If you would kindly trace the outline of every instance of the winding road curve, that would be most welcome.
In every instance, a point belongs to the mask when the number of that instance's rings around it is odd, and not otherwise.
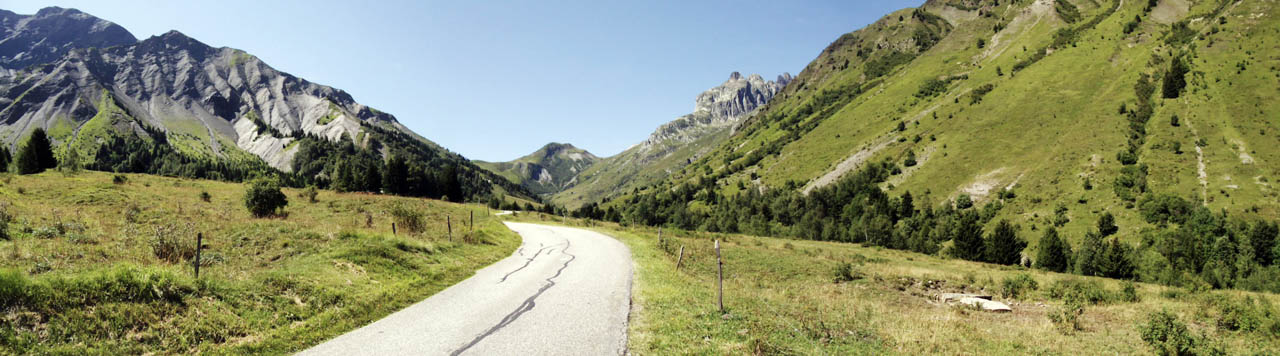
[[[522,236],[524,242],[515,254],[477,272],[474,276],[427,299],[373,323],[302,352],[298,355],[619,355],[625,353],[633,267],[628,248],[611,237],[580,229],[508,222],[507,226]]]

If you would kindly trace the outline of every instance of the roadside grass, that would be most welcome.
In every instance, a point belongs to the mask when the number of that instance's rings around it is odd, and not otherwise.
[[[596,230],[619,239],[631,249],[636,268],[628,349],[635,354],[1152,354],[1153,350],[1141,339],[1144,326],[1152,314],[1168,310],[1195,335],[1203,335],[1196,352],[1224,351],[1228,354],[1274,354],[1280,351],[1280,315],[1273,306],[1280,301],[1275,295],[1234,291],[1199,291],[939,258],[920,254],[848,244],[681,231],[664,229],[659,244],[657,230],[523,213],[513,219],[533,222],[577,226]],[[963,292],[991,295],[1015,309],[1012,313],[989,313],[939,302],[940,293]],[[724,263],[725,314],[716,311],[714,239],[720,239]],[[1056,323],[1051,318],[1074,305],[1084,309],[1076,318]],[[681,245],[685,248],[681,270],[674,269]],[[1250,327],[1235,326],[1242,321]]]
[[[472,275],[474,271],[511,254],[521,240],[481,207],[420,199],[320,191],[314,204],[299,196],[302,190],[284,189],[290,201],[283,218],[253,219],[243,205],[243,185],[130,174],[113,184],[115,174],[86,172],[69,176],[58,173],[0,177],[0,206],[15,218],[8,226],[10,238],[0,243],[0,354],[282,354],[297,351],[361,326],[425,298]],[[392,234],[393,211],[417,216],[420,232]],[[205,236],[199,279],[191,275],[196,232]],[[467,218],[476,211],[476,232],[468,235]],[[445,215],[453,217],[453,240],[448,239]]]

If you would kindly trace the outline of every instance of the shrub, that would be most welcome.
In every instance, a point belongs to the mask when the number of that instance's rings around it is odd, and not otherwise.
[[[113,176],[112,181],[113,184],[120,185],[127,184],[129,179],[125,176],[120,174],[117,174]]]
[[[200,200],[204,201],[205,202],[210,202],[211,200],[211,195],[206,191],[202,191],[199,195]]]
[[[834,283],[849,282],[865,278],[864,274],[856,269],[855,265],[849,262],[842,262],[837,265],[833,271],[833,279]]]
[[[1114,216],[1109,212],[1104,212],[1100,217],[1097,223],[1098,232],[1104,237],[1110,236],[1118,232],[1119,229],[1116,225]]]
[[[195,236],[190,225],[167,224],[154,227],[151,243],[153,254],[160,260],[171,263],[176,263],[194,258],[195,252]]]
[[[1152,349],[1157,355],[1192,355],[1197,354],[1196,350],[1197,338],[1187,329],[1186,325],[1178,321],[1177,316],[1166,310],[1162,310],[1149,315],[1146,323],[1139,326],[1141,337]]]
[[[1268,319],[1275,316],[1275,311],[1268,305],[1264,304],[1260,305],[1251,297],[1240,298],[1222,297],[1222,299],[1209,303],[1219,309],[1220,313],[1217,318],[1216,325],[1221,330],[1250,332],[1262,330],[1267,321],[1275,322]]]
[[[288,204],[287,197],[281,192],[279,182],[272,179],[260,178],[251,182],[244,198],[246,206],[253,216],[258,218],[281,215],[281,210]]]
[[[9,210],[9,203],[0,203],[0,240],[10,240],[12,236],[10,235],[8,227],[10,223],[14,220],[14,216]]]
[[[1052,309],[1048,312],[1047,316],[1050,320],[1058,329],[1064,333],[1071,333],[1075,331],[1083,330],[1080,318],[1083,314],[1085,308],[1083,304],[1078,301],[1071,300],[1060,306]]]
[[[1067,301],[1077,301],[1081,303],[1094,305],[1099,304],[1108,303],[1116,299],[1112,292],[1105,289],[1100,282],[1092,280],[1087,281],[1078,279],[1068,279],[1055,282],[1048,289],[1048,293],[1051,298],[1060,299]]]
[[[1039,288],[1039,284],[1034,278],[1024,272],[1010,277],[1006,277],[1002,282],[1001,297],[1011,299],[1018,299]]]
[[[422,213],[405,205],[394,205],[388,212],[393,218],[398,230],[413,234],[419,233],[425,230],[425,225],[422,219]]]
[[[1132,282],[1126,282],[1123,287],[1121,292],[1120,299],[1125,302],[1132,303],[1136,303],[1141,301],[1136,289],[1136,284]]]
[[[903,165],[905,167],[911,167],[915,166],[918,162],[917,161],[916,156],[913,151],[908,151],[904,160]]]
[[[309,186],[299,193],[299,197],[306,200],[311,203],[317,202],[318,191],[315,186]]]

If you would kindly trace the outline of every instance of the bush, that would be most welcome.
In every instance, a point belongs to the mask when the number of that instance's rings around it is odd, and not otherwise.
[[[1068,279],[1055,282],[1048,289],[1048,293],[1051,298],[1064,300],[1069,302],[1076,301],[1081,303],[1094,305],[1108,303],[1116,299],[1115,295],[1111,292],[1105,289],[1100,282],[1092,280],[1087,281],[1078,279]]]
[[[190,225],[185,226],[174,224],[155,226],[153,233],[153,237],[151,243],[153,254],[160,260],[170,263],[177,263],[194,258],[196,237]]]
[[[311,203],[317,202],[318,191],[315,186],[309,186],[299,193],[299,197],[306,200]]]
[[[199,195],[200,200],[204,201],[205,202],[210,202],[211,200],[211,195],[206,191],[202,191]]]
[[[1018,299],[1026,295],[1031,291],[1037,290],[1039,286],[1038,282],[1028,274],[1022,273],[1009,277],[1007,277],[1002,281],[1001,296],[1008,299]]]
[[[1121,292],[1120,299],[1125,302],[1132,303],[1136,303],[1141,301],[1136,288],[1136,284],[1132,282],[1126,282],[1123,287]]]
[[[1139,326],[1141,337],[1152,349],[1157,355],[1198,355],[1196,348],[1199,339],[1187,329],[1186,325],[1178,321],[1177,316],[1166,310],[1162,310],[1149,315],[1147,322]]]
[[[273,179],[259,178],[249,183],[249,187],[245,195],[245,202],[246,206],[253,216],[259,218],[273,216],[279,216],[282,212],[282,210],[288,203],[287,197],[281,192],[279,182]]]
[[[398,231],[403,231],[412,234],[420,233],[425,230],[425,225],[422,219],[422,213],[405,205],[394,205],[388,212],[393,218]]]
[[[120,185],[127,184],[128,182],[128,178],[123,175],[117,174],[112,177],[112,183],[116,185]]]
[[[1110,236],[1118,232],[1119,228],[1116,225],[1114,216],[1109,212],[1104,212],[1100,217],[1097,223],[1098,232],[1104,237]]]
[[[1261,303],[1255,302],[1253,297],[1233,298],[1224,296],[1219,300],[1214,301],[1210,304],[1219,309],[1219,314],[1215,323],[1220,330],[1253,332],[1263,330],[1264,325],[1270,324],[1275,325],[1275,321],[1271,320],[1276,314],[1269,304],[1266,304],[1265,299],[1260,299]]]
[[[856,269],[855,265],[849,262],[842,262],[837,265],[833,271],[833,279],[834,283],[849,282],[865,278],[864,274]]]
[[[1064,333],[1071,333],[1075,331],[1083,330],[1080,318],[1083,314],[1085,308],[1083,304],[1078,301],[1068,301],[1060,306],[1050,310],[1047,315],[1050,320],[1058,329]]]
[[[10,205],[7,203],[0,203],[0,240],[10,240],[12,236],[10,235],[8,227],[15,217],[9,210]]]

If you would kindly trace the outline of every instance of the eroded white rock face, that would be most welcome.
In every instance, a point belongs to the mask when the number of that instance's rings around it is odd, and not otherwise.
[[[172,135],[186,135],[209,146],[214,155],[223,155],[218,142],[228,142],[261,158],[275,168],[290,172],[296,148],[288,145],[305,134],[334,140],[359,138],[362,122],[404,131],[391,115],[379,112],[357,103],[344,91],[310,82],[273,69],[255,57],[232,48],[214,48],[174,31],[132,44],[101,49],[95,48],[71,49],[60,59],[23,70],[11,69],[0,73],[0,108],[0,137],[12,147],[22,137],[36,127],[47,128],[67,124],[78,129],[102,110],[102,102],[113,103],[139,124],[157,128]],[[72,137],[54,137],[59,142],[76,139]]]

